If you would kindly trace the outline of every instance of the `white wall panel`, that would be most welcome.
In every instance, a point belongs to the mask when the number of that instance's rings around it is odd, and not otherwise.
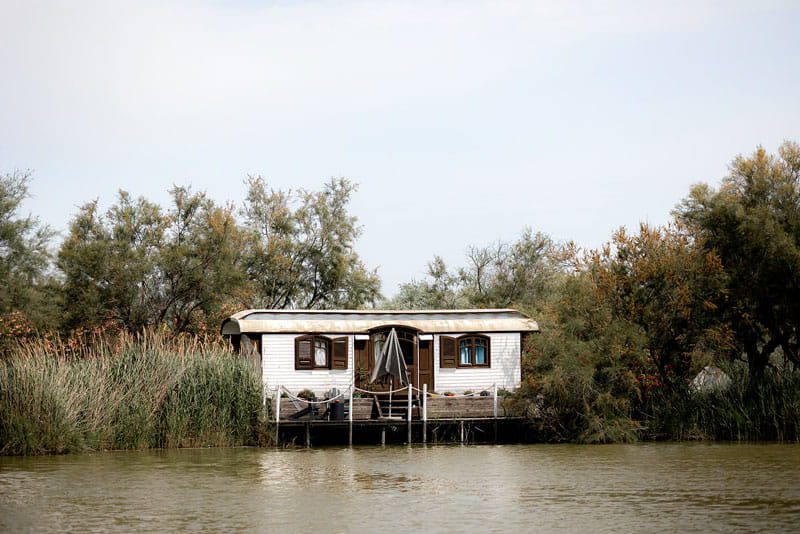
[[[304,389],[310,389],[320,396],[333,387],[343,391],[352,383],[354,365],[353,336],[349,334],[348,351],[348,368],[344,370],[317,369],[313,370],[295,370],[295,364],[294,341],[298,334],[262,334],[262,359],[263,381],[266,387],[271,388],[282,385],[294,394]],[[342,337],[334,334],[331,338]]]
[[[437,393],[451,392],[460,394],[468,390],[475,392],[490,390],[495,383],[498,388],[503,388],[511,390],[519,387],[521,379],[520,333],[492,333],[487,335],[490,339],[490,367],[460,368],[440,368],[440,351],[439,335],[434,335],[434,385]],[[457,337],[464,334],[446,334],[451,337]]]

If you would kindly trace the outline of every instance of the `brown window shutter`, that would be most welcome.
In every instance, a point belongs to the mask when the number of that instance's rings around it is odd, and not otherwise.
[[[332,340],[332,344],[333,348],[332,353],[332,360],[331,369],[343,370],[348,368],[348,337],[340,337]]]
[[[313,356],[312,354],[313,338],[309,336],[296,338],[295,343],[295,369],[299,370],[304,369],[313,369]]]
[[[455,368],[457,361],[457,340],[454,338],[446,336],[440,336],[440,368]]]

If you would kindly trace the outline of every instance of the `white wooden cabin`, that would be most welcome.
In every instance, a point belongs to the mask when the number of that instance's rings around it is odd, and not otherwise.
[[[345,391],[353,382],[357,387],[373,389],[368,383],[376,356],[391,328],[396,329],[412,385],[419,388],[427,384],[428,391],[440,393],[490,390],[495,386],[511,390],[519,388],[521,377],[521,353],[525,336],[540,329],[535,321],[514,309],[484,309],[480,310],[244,310],[223,321],[221,332],[241,353],[250,356],[268,388],[282,386],[294,392],[309,389],[320,395],[333,388]]]

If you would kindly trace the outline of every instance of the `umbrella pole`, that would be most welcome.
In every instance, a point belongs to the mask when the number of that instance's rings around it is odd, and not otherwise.
[[[391,418],[392,416],[391,409],[392,411],[392,398],[393,382],[393,378],[394,377],[390,378],[390,382],[389,403],[389,413],[388,417]]]

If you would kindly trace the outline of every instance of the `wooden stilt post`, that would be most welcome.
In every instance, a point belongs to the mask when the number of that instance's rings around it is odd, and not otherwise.
[[[353,402],[354,384],[351,384],[350,388],[349,399],[348,419],[349,425],[349,446],[353,446],[353,413],[354,407]]]
[[[412,384],[410,383],[408,384],[407,407],[407,443],[410,445],[412,442]]]
[[[384,446],[385,446],[386,442],[386,428],[385,423],[384,423],[381,429],[381,445]]]
[[[280,446],[279,432],[280,426],[281,399],[281,386],[278,384],[275,396],[275,436],[276,446]]]
[[[310,428],[311,430],[311,425],[310,421],[306,423],[305,427],[306,433],[306,447],[309,448],[311,447],[311,433]]]
[[[460,422],[459,420],[460,436],[460,443],[464,444],[465,440],[464,423],[462,419]]]
[[[498,410],[497,384],[496,382],[493,386],[493,423],[494,443],[497,444],[498,428],[498,421],[497,423]]]
[[[423,384],[422,401],[422,411],[423,429],[422,442],[427,443],[427,384]]]

